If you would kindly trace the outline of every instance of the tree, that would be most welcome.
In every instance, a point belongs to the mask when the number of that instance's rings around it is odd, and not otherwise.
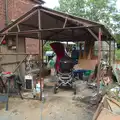
[[[117,38],[119,38],[118,35],[119,37],[120,29],[120,14],[116,7],[116,4],[117,0],[59,0],[59,7],[54,8],[59,11],[71,14],[77,16],[83,17],[90,20],[94,21],[99,22],[105,25],[112,33],[117,34]],[[115,36],[116,38],[116,35]]]
[[[50,45],[51,42],[47,42],[44,46],[43,48],[44,52],[49,51],[53,50],[52,49]]]

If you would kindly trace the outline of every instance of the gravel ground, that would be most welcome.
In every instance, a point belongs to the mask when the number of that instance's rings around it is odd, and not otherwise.
[[[52,92],[52,87],[53,83],[49,82],[46,82],[47,86],[49,86],[49,87],[45,89],[46,101],[44,104],[37,100],[30,100],[26,99],[22,100],[19,98],[10,98],[9,107],[9,111],[6,112],[4,108],[3,104],[0,104],[0,120],[70,120],[92,120],[92,118],[94,111],[89,108],[88,110],[88,104],[85,103],[80,101],[80,97],[81,98],[85,96],[90,96],[88,95],[92,94],[92,91],[88,89],[86,89],[86,85],[85,82],[79,81],[77,81],[77,88],[78,86],[77,94],[78,95],[74,96],[72,91],[68,90],[59,90],[59,94],[58,92],[55,96]],[[41,112],[42,110],[42,114]]]

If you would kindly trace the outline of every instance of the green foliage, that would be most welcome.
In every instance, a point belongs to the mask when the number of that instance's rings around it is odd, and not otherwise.
[[[44,52],[49,51],[53,50],[52,49],[50,45],[51,42],[47,42],[44,46],[43,48]]]
[[[116,50],[115,53],[116,56],[116,60],[120,60],[120,50]]]
[[[59,7],[54,8],[59,11],[71,14],[77,16],[84,17],[84,18],[98,22],[100,22],[109,28],[109,30],[113,33],[119,34],[120,32],[120,14],[116,7],[116,4],[117,0],[59,0]],[[117,39],[119,38],[115,36]]]

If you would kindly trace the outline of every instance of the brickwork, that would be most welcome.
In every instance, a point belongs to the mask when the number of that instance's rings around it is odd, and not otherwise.
[[[5,12],[4,8],[5,4],[4,6],[4,0],[0,0],[0,29],[4,28],[5,22]]]
[[[33,0],[8,0],[8,9],[7,7],[8,11],[8,22],[10,23],[14,20],[15,20],[31,9],[32,9],[35,4],[38,4],[34,2],[33,1],[35,0],[31,1]],[[5,0],[0,0],[0,30],[4,28],[5,26],[5,18],[6,20],[5,15]],[[38,52],[39,48],[38,45],[38,41],[34,42],[34,43],[34,47],[36,43],[36,47],[33,48],[33,52],[36,52],[34,53]],[[28,47],[28,46],[32,46],[31,45],[33,42],[33,40],[32,39],[28,40],[27,38],[26,43],[27,46],[26,47],[27,50]],[[29,50],[30,50],[31,53],[32,48],[30,49],[28,50],[25,51],[29,52]]]

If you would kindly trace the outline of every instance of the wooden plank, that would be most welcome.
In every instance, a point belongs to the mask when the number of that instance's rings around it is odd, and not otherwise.
[[[120,120],[120,115],[115,114],[110,111],[109,110],[104,108],[101,112],[96,120]]]
[[[79,58],[78,63],[75,67],[78,67],[80,69],[93,70],[95,69],[95,65],[97,64],[97,60],[92,60],[84,59],[80,59]]]
[[[94,115],[92,120],[97,120],[98,117],[100,113],[104,107],[104,103],[106,100],[107,99],[106,96],[104,96],[97,109]]]

